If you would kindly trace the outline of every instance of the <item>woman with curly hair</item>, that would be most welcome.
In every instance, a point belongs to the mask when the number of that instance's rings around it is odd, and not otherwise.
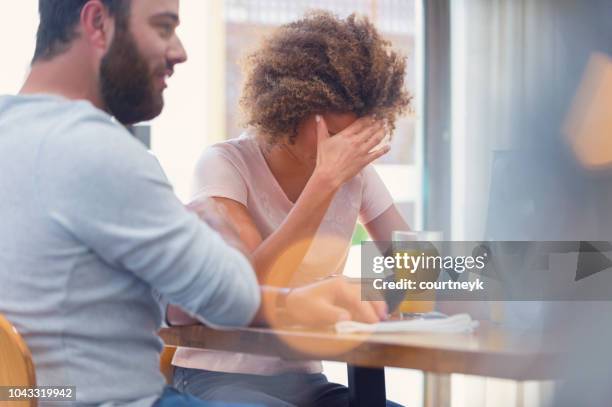
[[[359,218],[375,241],[390,241],[393,229],[408,229],[382,182],[370,163],[390,151],[385,141],[398,115],[407,109],[411,99],[404,88],[405,60],[393,51],[368,20],[354,15],[342,20],[326,12],[315,12],[298,21],[279,27],[247,61],[246,80],[241,101],[250,130],[238,138],[217,144],[205,151],[197,166],[195,187],[198,197],[211,197],[233,223],[245,245],[251,250],[255,269],[261,282],[281,286],[297,286],[336,274],[341,274],[356,224]],[[208,400],[255,403],[270,406],[348,406],[348,391],[346,387],[329,382],[321,372],[321,362],[286,361],[281,358],[179,348],[174,359],[176,388]],[[360,316],[368,321],[386,317],[386,311],[379,305],[371,307],[373,315]],[[338,310],[330,309],[329,322],[351,318]],[[180,318],[169,315],[170,322],[180,322]]]

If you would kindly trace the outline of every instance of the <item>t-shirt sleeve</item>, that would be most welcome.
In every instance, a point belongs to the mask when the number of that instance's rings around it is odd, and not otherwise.
[[[248,190],[243,174],[245,172],[240,170],[241,164],[239,158],[235,157],[221,146],[215,145],[206,149],[197,163],[194,176],[194,180],[192,188],[192,197],[219,197],[231,199],[247,206]]]
[[[37,179],[40,199],[50,221],[55,224],[58,231],[79,242],[116,269],[131,273],[147,283],[169,302],[176,304],[204,322],[218,325],[237,326],[249,324],[258,308],[260,299],[259,288],[250,263],[239,251],[227,245],[218,233],[185,209],[174,193],[156,159],[125,131],[102,115],[92,114],[65,125],[48,135],[39,152]]]
[[[364,224],[366,224],[373,220],[394,204],[391,195],[373,166],[368,164],[362,171],[362,178],[363,182],[362,193],[362,198],[360,210],[360,221]]]

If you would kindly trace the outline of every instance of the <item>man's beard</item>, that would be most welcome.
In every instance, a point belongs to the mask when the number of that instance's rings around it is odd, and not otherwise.
[[[116,31],[116,35],[107,53],[101,61],[100,74],[100,89],[102,98],[107,110],[121,123],[127,125],[152,119],[160,114],[164,106],[163,95],[154,89],[152,71],[140,53],[134,39],[127,28],[123,27]]]

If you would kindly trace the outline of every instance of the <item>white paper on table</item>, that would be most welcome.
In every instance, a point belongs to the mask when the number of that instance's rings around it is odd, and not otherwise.
[[[427,332],[450,333],[467,333],[471,332],[478,327],[478,322],[471,319],[470,315],[464,313],[440,319],[420,319],[393,321],[385,321],[373,324],[362,323],[353,321],[344,321],[336,323],[335,329],[339,333],[378,332],[390,333],[401,332]]]

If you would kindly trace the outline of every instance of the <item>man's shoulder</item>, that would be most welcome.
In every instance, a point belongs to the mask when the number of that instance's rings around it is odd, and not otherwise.
[[[54,133],[61,133],[69,135],[73,135],[80,138],[92,137],[105,139],[111,137],[119,137],[120,140],[126,139],[130,139],[130,134],[122,125],[113,120],[111,116],[101,110],[96,108],[88,102],[82,101],[74,101],[63,107],[62,117],[55,129]]]
[[[27,102],[7,114],[21,116],[21,120],[26,122],[27,132],[39,140],[38,156],[41,168],[47,165],[59,166],[60,161],[87,166],[102,164],[107,165],[125,163],[136,164],[150,161],[151,157],[147,152],[145,147],[128,132],[125,127],[113,120],[111,116],[86,101],[71,101],[56,98]]]
[[[83,100],[69,100],[58,96],[42,94],[38,95],[21,95],[0,97],[0,116],[2,124],[12,129],[19,128],[25,131],[32,137],[39,137],[47,142],[51,141],[57,143],[67,142],[71,144],[86,142],[96,137],[115,137],[124,136],[129,134],[122,126],[117,123],[105,112],[93,106],[90,102]]]

